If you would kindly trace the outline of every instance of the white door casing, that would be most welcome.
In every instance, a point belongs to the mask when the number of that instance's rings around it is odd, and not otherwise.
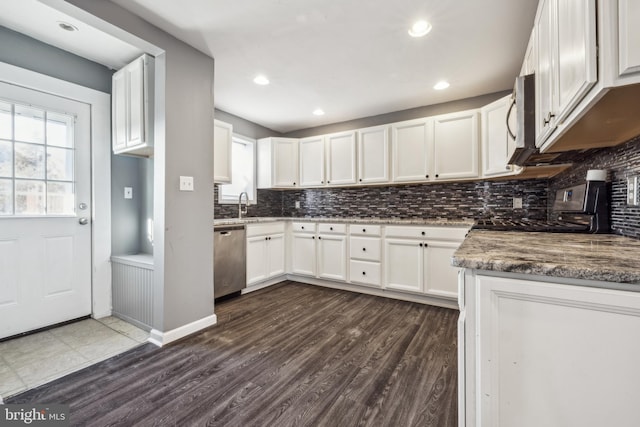
[[[75,198],[70,212],[55,216],[35,215],[0,216],[0,252],[3,263],[0,292],[0,337],[5,337],[87,315],[92,314],[91,291],[91,267],[92,263],[91,250],[91,122],[89,105],[11,84],[0,83],[0,98],[12,101],[18,105],[25,104],[48,111],[75,116],[73,151],[67,150],[74,158],[73,183]],[[34,144],[30,147],[44,151],[45,145]],[[60,150],[52,146],[46,146],[46,150]],[[86,218],[87,225],[80,224],[81,218]],[[45,185],[56,185],[52,178]],[[85,209],[78,208],[82,204]]]

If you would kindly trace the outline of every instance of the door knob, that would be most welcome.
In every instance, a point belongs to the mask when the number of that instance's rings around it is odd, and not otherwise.
[[[87,225],[89,222],[88,218],[84,217],[79,218],[79,221],[78,221],[80,225]]]

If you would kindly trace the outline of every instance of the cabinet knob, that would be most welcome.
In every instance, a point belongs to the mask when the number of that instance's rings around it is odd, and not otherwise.
[[[428,245],[426,242],[424,245],[425,248],[429,246]]]
[[[327,181],[328,185],[330,182],[328,179]]]
[[[421,234],[423,236],[425,236],[426,232],[425,234],[425,231],[422,231]]]
[[[439,174],[435,174],[435,177],[438,178],[439,176]]]
[[[304,230],[304,226],[301,226],[301,229]]]
[[[362,275],[366,275],[366,272],[364,271],[363,270]]]
[[[296,184],[294,181],[293,183],[294,187]]]
[[[362,179],[360,177],[359,182],[362,182]]]
[[[423,243],[419,243],[419,246],[422,247],[423,247]]]
[[[312,236],[312,239],[315,239],[315,236]]]
[[[265,237],[265,240],[268,240],[268,237]]]
[[[430,178],[429,177],[428,173],[427,175],[425,175],[426,178]]]
[[[333,227],[330,227],[330,231],[333,231]]]
[[[321,180],[321,184],[325,183],[323,182],[325,181]]]
[[[362,232],[365,233],[366,231],[365,227],[364,229],[363,227]]]
[[[271,240],[271,237],[268,237],[268,240]]]
[[[362,248],[363,252],[366,252],[366,248]]]
[[[321,239],[321,236],[318,236],[318,239]]]

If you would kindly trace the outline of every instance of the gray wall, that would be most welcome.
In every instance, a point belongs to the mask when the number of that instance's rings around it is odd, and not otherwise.
[[[257,124],[240,117],[221,110],[215,109],[214,115],[215,119],[232,124],[234,133],[251,138],[257,139],[262,138],[276,136],[281,136],[281,133],[279,133],[270,129]]]
[[[478,108],[490,103],[510,93],[510,91],[504,91],[491,94],[444,103],[426,106],[379,115],[362,118],[344,122],[337,123],[289,132],[281,136],[288,137],[299,138],[357,129],[414,119]]]
[[[112,70],[100,64],[93,62],[11,30],[5,27],[0,26],[0,61],[74,83],[106,93],[111,93],[111,80]]]
[[[153,328],[162,331],[168,331],[188,324],[213,314],[213,233],[211,220],[213,213],[213,149],[212,145],[214,100],[213,95],[214,60],[111,2],[100,0],[67,0],[72,4],[160,48],[164,53],[156,52],[156,110],[154,166],[154,204],[155,234],[154,257],[155,264],[154,279],[155,292]],[[180,175],[194,176],[194,192],[178,192]]]

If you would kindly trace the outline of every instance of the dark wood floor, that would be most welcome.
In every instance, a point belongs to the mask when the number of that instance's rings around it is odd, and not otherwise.
[[[455,426],[457,422],[457,393],[456,328],[457,311],[289,282],[217,304],[218,325],[160,349],[148,344],[114,358],[13,398],[8,403],[61,403],[70,405],[72,425],[280,426]]]

